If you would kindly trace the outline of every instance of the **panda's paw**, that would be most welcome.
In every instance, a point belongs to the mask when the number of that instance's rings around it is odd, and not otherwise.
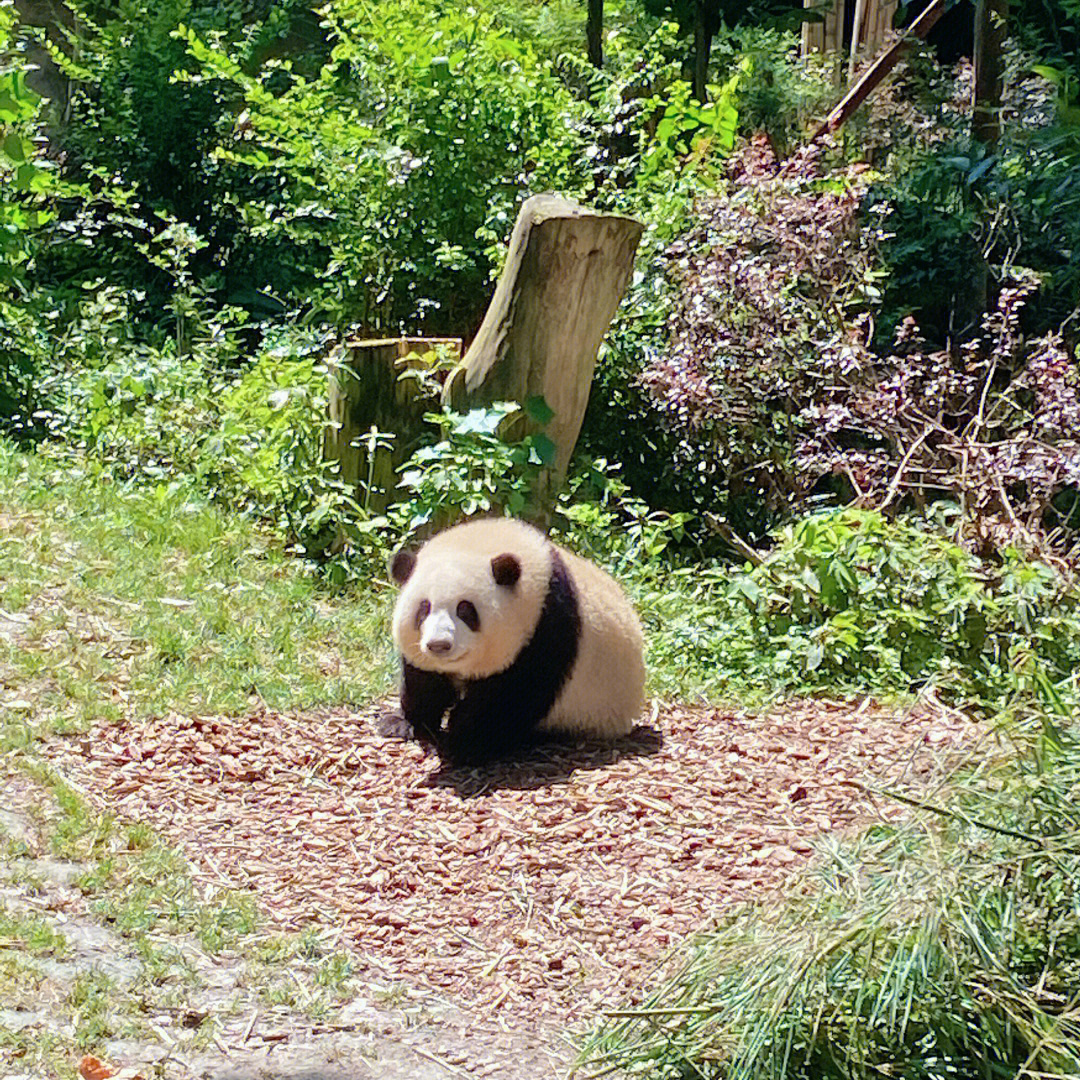
[[[400,711],[387,708],[381,711],[376,720],[376,731],[379,737],[402,740],[412,740],[415,736],[412,726]]]

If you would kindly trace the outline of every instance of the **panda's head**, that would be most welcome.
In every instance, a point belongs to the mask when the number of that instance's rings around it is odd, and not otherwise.
[[[551,570],[550,550],[542,535],[527,525],[502,519],[491,519],[460,525],[435,536],[416,553],[400,550],[391,561],[391,576],[401,588],[393,616],[394,643],[406,661],[416,667],[466,679],[485,678],[508,668],[532,636],[540,616]]]

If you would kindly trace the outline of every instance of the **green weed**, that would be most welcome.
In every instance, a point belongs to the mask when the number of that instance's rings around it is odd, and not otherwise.
[[[0,905],[0,949],[14,948],[24,950],[31,955],[46,955],[61,956],[67,951],[67,942],[63,935],[42,918],[37,916],[14,912]]]
[[[661,693],[755,700],[819,692],[903,697],[932,689],[946,699],[993,711],[1030,701],[1058,713],[1077,700],[1080,663],[1080,594],[1049,567],[1007,551],[1002,565],[985,564],[933,530],[870,512],[843,510],[814,515],[780,531],[777,545],[760,566],[738,570],[710,565],[666,570],[648,566],[628,569],[628,581],[648,628],[654,685]]]
[[[77,975],[64,1003],[73,1013],[76,1029],[74,1042],[81,1049],[92,1049],[114,1033],[114,1021],[112,1015],[114,1010],[115,990],[112,981],[101,971],[90,971]]]

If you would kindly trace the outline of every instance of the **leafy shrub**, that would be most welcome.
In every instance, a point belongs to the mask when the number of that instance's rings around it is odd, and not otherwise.
[[[749,25],[739,25],[729,29],[722,27],[714,40],[711,57],[721,75],[736,70],[745,72],[739,82],[736,100],[743,130],[749,133],[766,132],[779,157],[786,156],[803,134],[809,122],[821,117],[835,96],[831,80],[813,66],[813,59],[799,57],[800,39],[793,31]]]
[[[819,691],[905,695],[931,687],[945,699],[996,710],[1015,700],[1036,700],[1045,708],[1057,709],[1078,699],[1080,660],[1080,596],[1052,568],[1009,551],[1002,566],[987,565],[931,529],[890,522],[875,512],[844,510],[814,515],[781,530],[776,549],[758,566],[737,575],[695,568],[665,573],[660,591],[642,587],[653,652],[662,665],[676,660],[695,672],[711,694],[768,696]]]
[[[319,333],[271,332],[257,357],[221,395],[219,429],[204,439],[193,472],[215,498],[250,512],[273,526],[279,534],[301,544],[307,555],[321,556],[342,543],[348,524],[359,516],[359,508],[323,458],[323,433],[326,425],[328,390],[327,369],[323,360],[326,341]]]
[[[218,427],[218,397],[227,381],[228,364],[237,354],[235,335],[224,325],[212,336],[197,337],[189,354],[178,353],[175,338],[150,342],[139,340],[131,307],[139,298],[114,286],[105,286],[86,294],[57,344],[58,360],[55,377],[56,411],[50,422],[52,432],[88,454],[92,462],[124,479],[144,478],[154,481],[175,473],[189,473],[197,469],[203,438]]]
[[[53,58],[72,80],[72,95],[62,118],[54,117],[52,139],[63,148],[65,178],[125,188],[123,205],[115,208],[81,200],[66,208],[67,232],[94,234],[92,249],[69,241],[50,251],[43,268],[47,280],[91,279],[106,272],[111,283],[145,290],[148,301],[135,314],[151,324],[170,299],[176,283],[147,254],[161,228],[159,218],[178,223],[199,239],[190,266],[193,282],[223,303],[241,304],[258,314],[280,314],[281,304],[266,292],[284,293],[323,269],[311,253],[248,226],[239,207],[265,193],[265,180],[245,166],[215,157],[211,151],[231,129],[238,109],[238,91],[224,80],[186,78],[196,68],[174,31],[182,23],[233,44],[242,63],[253,64],[278,48],[281,38],[290,38],[296,67],[303,68],[318,44],[305,26],[311,15],[298,0],[227,0],[112,0],[94,4],[71,0],[74,27],[64,48],[51,47]]]
[[[1068,548],[1075,540],[1069,503],[1080,485],[1078,448],[1080,370],[1063,335],[1025,336],[1031,308],[1044,302],[1032,274],[1017,269],[1000,281],[995,303],[960,350],[934,349],[911,319],[904,322],[890,353],[870,341],[881,301],[880,244],[894,243],[889,217],[864,219],[865,169],[824,170],[817,153],[801,154],[780,165],[765,139],[755,139],[731,160],[726,186],[695,206],[696,227],[667,249],[668,277],[682,288],[671,300],[654,301],[647,323],[664,325],[651,340],[631,337],[647,358],[639,377],[599,385],[625,425],[627,414],[650,421],[641,462],[626,462],[632,483],[640,474],[666,509],[692,509],[722,535],[762,536],[792,513],[822,500],[857,501],[863,506],[925,506],[947,495],[965,509],[957,534],[984,556],[1015,543],[1045,553]],[[663,456],[676,481],[656,486],[654,462]],[[955,272],[966,262],[966,281],[976,277],[971,260],[958,254]],[[920,282],[920,297],[933,288],[928,280]],[[944,273],[948,253],[934,264]]]
[[[578,458],[555,507],[554,532],[562,537],[574,550],[620,574],[646,578],[664,563],[660,559],[682,540],[690,514],[655,510],[642,500],[632,495],[628,486],[618,475],[618,470],[603,459],[592,461]]]
[[[668,342],[654,344],[638,379],[665,426],[673,463],[664,466],[686,477],[695,511],[726,515],[740,532],[761,535],[790,510],[800,483],[793,455],[799,431],[798,412],[820,391],[823,357],[843,358],[855,315],[865,307],[875,288],[872,249],[859,231],[858,212],[864,185],[859,174],[831,176],[825,185],[815,154],[804,155],[781,166],[764,138],[756,138],[730,160],[727,182],[715,196],[697,202],[695,227],[667,249],[667,275],[678,287],[668,310],[662,312]]]
[[[1020,329],[1025,308],[1035,292],[1031,283],[1001,289],[996,309],[983,320],[983,333],[958,354],[928,350],[912,321],[903,326],[892,355],[875,355],[856,339],[850,342],[839,360],[831,358],[830,388],[803,411],[806,432],[799,441],[797,460],[807,480],[842,475],[862,500],[884,506],[905,497],[917,505],[949,495],[965,509],[956,534],[987,557],[1013,542],[1035,551],[1052,552],[1052,540],[1067,550],[1076,540],[1071,514],[1060,512],[1080,486],[1080,451],[1075,438],[1080,426],[1080,368],[1059,334],[1026,341]]]
[[[714,153],[725,156],[733,150],[739,115],[734,99],[743,71],[737,71],[722,87],[716,87],[712,100],[705,104],[692,100],[690,84],[682,80],[675,80],[647,105],[655,110],[655,128],[643,145],[639,182],[646,183],[659,176],[669,176],[674,173],[678,162],[692,155],[701,163]]]
[[[402,4],[345,3],[324,9],[325,29],[333,44],[330,59],[310,81],[273,61],[252,78],[230,53],[210,47],[189,27],[181,31],[205,78],[229,83],[245,96],[245,120],[221,158],[261,170],[269,193],[242,208],[249,226],[324,251],[330,263],[319,305],[335,319],[372,328],[459,332],[477,321],[486,294],[488,265],[475,235],[490,220],[508,228],[520,196],[532,189],[565,188],[566,172],[578,167],[580,147],[566,123],[573,103],[548,62],[498,30],[490,17],[447,7],[434,17],[428,5],[412,0]]]
[[[513,516],[525,516],[535,508],[534,495],[543,468],[553,463],[555,446],[544,434],[528,434],[515,440],[509,430],[516,415],[527,415],[543,424],[552,414],[542,399],[532,399],[525,410],[515,402],[502,402],[461,414],[449,409],[425,415],[425,420],[439,428],[442,437],[415,452],[400,470],[399,490],[404,494],[403,501],[392,508],[392,515],[408,532],[431,523],[441,526],[463,517],[498,512]]]
[[[907,168],[875,187],[867,206],[887,216],[888,233],[880,251],[888,273],[880,332],[884,337],[906,316],[913,316],[933,344],[964,336],[988,302],[992,307],[998,290],[1027,271],[1038,276],[1043,284],[1040,300],[1029,313],[1028,328],[1037,333],[1056,327],[1080,304],[1080,265],[1073,254],[1080,242],[1076,211],[1080,203],[1080,142],[1075,131],[1037,129],[1030,132],[1016,131],[995,157],[963,142],[950,147],[936,147],[912,159]],[[989,297],[973,294],[972,290],[989,290]]]
[[[965,84],[924,57],[907,68],[907,93],[888,92],[874,110],[892,115],[874,120],[878,132],[889,131],[887,172],[874,184],[866,205],[872,216],[883,214],[887,228],[880,251],[887,274],[878,337],[887,344],[902,318],[913,316],[932,345],[940,346],[978,331],[978,317],[995,303],[998,290],[1026,274],[1034,274],[1042,285],[1039,299],[1027,312],[1025,329],[1038,334],[1057,328],[1080,305],[1080,264],[1074,255],[1080,238],[1076,209],[1080,202],[1080,134],[1075,107],[1075,58],[1058,65],[1031,64],[1032,55],[1013,51],[1008,55],[1001,140],[991,149],[970,138]],[[1016,28],[1024,22],[1017,12]]]
[[[845,684],[856,673],[870,684],[909,690],[932,683],[948,697],[991,699],[1022,690],[1033,691],[1053,707],[1061,689],[1070,688],[1080,655],[1080,613],[1075,596],[1064,598],[1064,584],[1048,566],[1023,561],[1016,552],[1007,552],[1005,565],[994,573],[941,535],[906,524],[889,524],[877,513],[850,510],[810,517],[782,531],[777,551],[735,586],[745,595],[753,628],[763,655],[774,656],[778,675],[786,668],[789,682],[801,678],[824,686]]]
[[[60,380],[62,399],[52,423],[54,432],[85,453],[92,467],[123,479],[155,483],[164,479],[191,478],[207,495],[270,524],[287,543],[298,543],[308,555],[321,556],[342,543],[347,525],[358,519],[358,509],[322,457],[322,436],[327,414],[327,372],[322,360],[326,342],[320,333],[291,330],[270,331],[257,357],[245,364],[239,363],[238,323],[226,320],[209,324],[193,337],[191,352],[179,354],[172,339],[156,345],[131,340],[131,325],[121,292],[104,290],[84,305],[81,317],[97,331],[91,336],[84,325],[69,335],[67,359],[78,373]],[[92,353],[87,343],[103,347],[103,356]],[[232,313],[242,329],[243,313]]]

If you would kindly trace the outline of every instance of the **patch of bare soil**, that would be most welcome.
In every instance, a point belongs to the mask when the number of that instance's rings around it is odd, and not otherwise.
[[[49,843],[39,826],[53,811],[48,793],[19,772],[6,772],[0,758],[0,837],[13,845],[0,865],[0,914],[35,918],[63,937],[66,946],[56,955],[27,955],[20,938],[0,935],[0,965],[17,950],[21,969],[39,976],[30,982],[5,983],[0,996],[0,1080],[43,1080],[56,1073],[25,1065],[18,1037],[60,1042],[68,1076],[81,1060],[80,1077],[117,1070],[115,1080],[348,1080],[371,1075],[383,1080],[445,1080],[468,1066],[468,1076],[514,1080],[555,1078],[570,1056],[566,1044],[491,1024],[479,1024],[461,1009],[423,993],[400,994],[396,1004],[381,1004],[370,995],[357,994],[322,1018],[314,1018],[285,1003],[272,1003],[263,992],[267,985],[234,953],[206,954],[191,935],[153,933],[139,942],[175,947],[187,970],[180,989],[177,968],[164,980],[160,970],[151,974],[136,943],[101,920],[77,883],[93,866],[51,858]],[[111,1006],[106,1025],[125,1034],[100,1041],[98,1065],[77,1050],[76,1011],[71,999],[80,979],[107,979]],[[212,1018],[210,1040],[197,1030],[206,1018]],[[135,1016],[123,1012],[125,1004],[138,1008]]]
[[[525,1028],[586,1020],[589,1010],[630,998],[671,947],[740,901],[759,903],[781,894],[793,871],[806,863],[814,838],[903,811],[898,804],[869,800],[852,780],[920,789],[976,733],[972,723],[955,714],[925,709],[910,712],[818,702],[794,702],[764,714],[675,707],[613,747],[549,746],[517,761],[480,769],[446,771],[416,743],[391,740],[377,734],[379,708],[308,715],[262,714],[240,718],[172,716],[134,726],[105,726],[53,743],[52,757],[98,806],[131,821],[147,821],[185,852],[206,879],[252,889],[271,918],[289,930],[317,921],[341,929],[361,965],[374,980],[411,983],[490,1019]]]

